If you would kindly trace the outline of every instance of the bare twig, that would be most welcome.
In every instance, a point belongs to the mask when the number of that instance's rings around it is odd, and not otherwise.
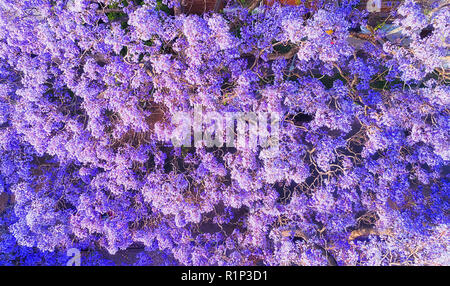
[[[277,53],[269,54],[268,56],[268,60],[286,59],[290,59],[290,58],[294,57],[294,55],[298,52],[299,48],[298,47],[294,47],[292,48],[288,52],[281,54]]]
[[[305,241],[308,240],[308,236],[303,232],[299,230],[285,230],[281,232],[281,235],[284,237],[296,237],[304,239]]]
[[[382,231],[380,231],[374,228],[360,228],[362,229],[358,229],[351,232],[349,237],[348,240],[351,241],[352,241],[360,237],[362,237],[372,235],[378,235],[376,236],[385,235],[392,235],[390,230]]]

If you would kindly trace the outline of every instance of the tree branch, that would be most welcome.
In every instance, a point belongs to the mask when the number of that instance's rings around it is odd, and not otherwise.
[[[214,9],[213,11],[217,13],[221,9],[223,1],[224,0],[216,0],[215,4]]]
[[[298,52],[299,48],[298,47],[294,47],[292,48],[288,52],[281,54],[277,53],[273,53],[268,55],[268,60],[286,59],[290,59],[291,58]]]
[[[258,7],[262,0],[254,0],[250,5],[248,8],[249,11],[251,11],[255,9],[257,7]]]

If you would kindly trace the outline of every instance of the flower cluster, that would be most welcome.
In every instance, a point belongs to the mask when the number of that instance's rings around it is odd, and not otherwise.
[[[406,0],[392,15],[396,35],[381,24],[375,28],[369,25],[367,12],[355,8],[356,1],[332,4],[285,6],[277,4],[252,10],[231,1],[224,10],[198,15],[174,14],[178,1],[65,0],[61,1],[39,0],[30,1],[0,0],[0,192],[9,198],[1,218],[0,264],[63,264],[60,254],[73,247],[92,250],[103,249],[112,254],[132,248],[142,249],[135,264],[229,265],[450,265],[448,238],[450,135],[450,99],[448,51],[450,40],[450,8],[439,3],[431,12],[411,0]],[[221,116],[231,112],[280,113],[278,155],[271,156],[271,150],[261,146],[215,147],[174,147],[170,139],[178,124],[173,116],[179,111],[192,112],[197,105],[204,112],[215,112]],[[94,251],[89,264],[113,264]]]

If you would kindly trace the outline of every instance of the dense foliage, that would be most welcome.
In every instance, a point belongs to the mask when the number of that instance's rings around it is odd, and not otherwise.
[[[130,248],[141,248],[148,252],[160,252],[168,264],[199,265],[449,265],[448,216],[450,141],[449,116],[450,92],[447,56],[450,43],[450,8],[439,3],[429,8],[408,0],[392,13],[391,31],[384,22],[375,27],[368,25],[368,13],[355,8],[355,3],[260,7],[253,10],[231,3],[222,11],[200,15],[172,14],[177,2],[98,0],[0,0],[0,193],[7,193],[8,206],[1,216],[0,264],[64,264],[59,254],[72,247],[87,250],[105,249],[111,254]],[[199,104],[205,112],[277,112],[281,113],[279,155],[272,157],[262,147],[252,148],[240,146],[235,148],[173,147],[169,136],[176,127],[173,116],[176,112],[191,110]],[[94,253],[92,260],[99,264],[110,263]],[[145,251],[140,257],[142,263],[152,263]]]

